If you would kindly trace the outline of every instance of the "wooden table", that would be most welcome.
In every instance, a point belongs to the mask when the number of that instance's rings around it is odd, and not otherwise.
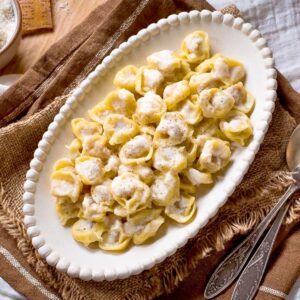
[[[23,37],[16,56],[4,69],[0,71],[0,75],[7,74],[23,74],[48,50],[50,46],[61,38],[82,21],[83,21],[92,10],[105,1],[106,0],[52,0],[52,11],[54,27],[53,31],[37,33]]]

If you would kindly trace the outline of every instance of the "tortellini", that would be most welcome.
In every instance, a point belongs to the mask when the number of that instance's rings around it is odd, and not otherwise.
[[[158,92],[162,86],[163,80],[164,82],[164,77],[162,73],[158,70],[154,68],[142,67],[138,70],[136,79],[135,88],[136,92],[142,95],[143,95],[148,92],[152,91],[154,92]]]
[[[123,164],[140,163],[150,160],[152,158],[153,152],[152,137],[148,135],[137,135],[121,147],[119,156],[121,161]]]
[[[208,139],[205,143],[201,152],[198,163],[199,163],[200,170],[202,170],[210,173],[214,173],[219,171],[225,167],[229,162],[230,161],[231,151],[229,146],[228,143],[222,140],[215,138],[211,138],[213,139]]]
[[[81,118],[76,118],[78,119],[73,119],[71,123],[73,134],[82,142],[88,137],[98,134],[102,134],[103,131],[101,125],[98,124],[94,122],[86,121],[85,119]]]
[[[181,67],[181,60],[179,56],[174,51],[168,50],[163,50],[158,52],[154,53],[147,57],[147,61],[150,66],[160,71],[164,74],[170,74],[174,72]]]
[[[164,223],[164,219],[161,215],[161,209],[146,209],[129,218],[129,220],[124,224],[125,231],[128,235],[132,236],[133,242],[135,244],[141,244],[147,240],[155,235],[160,226]]]
[[[168,147],[158,147],[155,152],[153,158],[153,166],[154,168],[163,172],[172,170],[178,172],[178,173],[187,167],[187,154],[184,147],[180,147],[170,146]]]
[[[154,178],[154,173],[153,169],[145,164],[139,163],[140,164],[121,165],[119,167],[118,171],[118,175],[122,175],[124,173],[133,173],[138,175],[142,181],[149,185],[153,182]]]
[[[66,170],[57,170],[52,173],[51,178],[51,192],[53,196],[58,197],[65,197],[69,198],[72,202],[76,202],[79,198],[82,188],[82,183],[80,180],[79,176],[72,171]]]
[[[255,102],[253,97],[244,87],[242,82],[238,82],[238,83],[231,86],[230,86],[224,90],[224,92],[229,94],[234,98],[235,102],[235,109],[236,109],[244,113],[248,113],[253,109],[254,103]]]
[[[94,121],[103,125],[104,121],[105,121],[106,117],[115,112],[114,111],[111,107],[110,110],[103,101],[102,101],[90,110],[88,112],[90,118]]]
[[[151,192],[149,186],[142,181],[137,174],[129,173],[124,173],[116,177],[112,180],[111,187],[111,191],[114,198],[122,207],[126,209],[127,214],[131,214],[145,208],[150,207],[151,198],[150,197]]]
[[[117,73],[114,79],[114,85],[120,88],[130,90],[128,91],[135,92],[135,85],[138,68],[132,65],[129,65],[125,67],[118,72]]]
[[[160,96],[152,92],[148,92],[142,97],[138,99],[136,111],[133,117],[134,120],[140,124],[146,125],[150,124],[154,124],[159,122],[161,117],[166,111],[166,105],[165,103]]]
[[[82,145],[81,141],[77,138],[74,138],[71,143],[65,147],[68,149],[71,159],[75,159],[77,157],[81,154],[82,146]]]
[[[88,185],[94,185],[102,182],[103,172],[103,165],[101,159],[87,156],[81,156],[75,159],[75,169],[81,180],[83,184]]]
[[[190,165],[194,162],[197,156],[199,148],[198,145],[197,141],[194,137],[190,137],[185,143],[185,149],[187,153],[187,164]]]
[[[188,194],[181,194],[179,198],[165,208],[165,214],[172,219],[179,223],[186,223],[192,219],[194,215],[196,210],[195,197]]]
[[[130,118],[135,111],[136,107],[136,101],[133,93],[125,89],[119,89],[108,94],[104,100],[103,102],[106,108],[107,109],[111,112],[124,115]]]
[[[196,73],[191,75],[189,79],[189,83],[190,89],[192,94],[198,94],[202,91],[206,89],[214,88],[218,88],[224,85],[221,82],[218,78],[214,77],[212,73]]]
[[[197,186],[201,184],[210,184],[214,181],[213,180],[211,173],[200,172],[200,171],[194,168],[191,168],[187,169],[185,174],[188,179],[193,185]]]
[[[188,99],[180,103],[177,108],[179,112],[180,112],[186,123],[190,125],[194,125],[199,122],[203,119],[203,114],[200,106],[199,103],[196,102],[197,96],[193,97],[192,96],[192,99]],[[193,98],[194,98],[196,99],[194,100]]]
[[[107,138],[104,136],[98,135],[94,135],[85,139],[82,145],[82,154],[87,156],[91,156],[98,157],[102,159],[107,159],[111,156],[111,152],[107,147],[106,142],[107,144]]]
[[[201,63],[195,70],[200,73],[207,72],[211,72],[214,77],[217,78],[226,84],[233,84],[244,80],[246,74],[243,65],[239,62],[235,60],[225,57],[220,54],[216,54],[210,59]]]
[[[59,217],[62,224],[65,225],[70,221],[77,219],[78,216],[80,211],[81,205],[79,202],[72,202],[69,198],[65,197],[58,197],[55,205],[56,211]]]
[[[150,66],[160,71],[168,81],[178,81],[184,78],[191,70],[189,64],[176,53],[176,52],[169,50],[164,50],[154,53],[147,57],[147,61]]]
[[[185,121],[182,116],[179,112],[167,112],[162,118],[159,124],[156,129],[154,136],[154,144],[157,146],[168,146],[177,145],[182,143],[186,140],[189,135],[190,131],[188,125]]]
[[[112,196],[111,191],[110,184],[111,186],[111,180],[107,180],[101,184],[92,186],[90,194],[85,194],[82,203],[82,214],[85,219],[97,222],[103,221],[104,217],[105,217],[107,212],[113,212],[113,206],[115,202]]]
[[[88,111],[88,118],[76,118],[71,121],[73,139],[67,143],[68,157],[61,158],[54,164],[50,180],[51,193],[55,199],[55,209],[61,223],[65,226],[72,226],[72,234],[74,239],[85,246],[97,246],[104,251],[124,251],[130,244],[139,245],[158,237],[162,227],[170,221],[183,224],[192,221],[197,211],[196,193],[199,187],[212,188],[214,182],[231,162],[231,154],[238,146],[246,146],[253,133],[250,116],[255,107],[255,99],[244,85],[246,70],[240,62],[219,54],[211,55],[208,34],[202,31],[196,31],[187,35],[181,43],[179,51],[164,50],[153,53],[146,58],[146,63],[140,66],[128,65],[121,68],[115,75],[113,82],[115,88]]]
[[[208,58],[210,54],[210,49],[207,32],[206,33],[202,31],[196,31],[186,36],[181,45],[181,49],[183,53],[183,57],[186,58],[189,63],[199,63],[204,60]]]
[[[208,89],[201,92],[198,99],[198,102],[202,110],[204,117],[209,118],[222,118],[226,116],[233,107],[235,102],[234,98],[229,94],[219,90],[216,88],[211,88],[213,89]]]
[[[117,174],[120,164],[120,160],[118,156],[114,154],[112,154],[108,159],[104,167],[103,166],[104,176],[106,176],[111,177]]]
[[[130,236],[129,236],[125,233],[124,226],[122,222],[118,217],[111,215],[104,220],[104,223],[106,228],[103,233],[99,242],[99,247],[104,250],[113,251],[120,251],[125,249],[130,241]]]
[[[95,242],[99,242],[99,240],[102,240],[102,236],[104,232],[105,228],[103,224],[101,223],[95,223],[91,221],[83,219],[80,219],[74,223],[72,227],[72,233],[75,240],[82,243],[87,246]]]
[[[225,136],[230,140],[238,143],[243,146],[251,135],[252,135],[252,131],[253,131],[251,126],[250,119],[244,113],[236,111],[231,111],[226,117],[225,119],[221,120],[220,125],[220,127]]]
[[[165,206],[172,202],[175,198],[179,196],[179,192],[180,182],[179,176],[174,172],[169,171],[169,172],[162,173],[155,178],[154,182],[151,187],[151,195],[153,203],[159,206]]]
[[[181,81],[177,82],[169,85],[165,87],[163,95],[164,96],[164,100],[169,110],[175,108],[178,103],[186,99],[190,94],[190,88],[188,83],[185,79]]]
[[[120,114],[111,114],[105,119],[104,126],[104,132],[105,136],[109,139],[109,144],[112,145],[120,144],[124,143],[137,134],[139,130],[138,125],[132,120]]]
[[[63,170],[68,171],[74,171],[74,164],[71,159],[65,158],[59,159],[61,160],[56,161],[53,167],[53,171]]]

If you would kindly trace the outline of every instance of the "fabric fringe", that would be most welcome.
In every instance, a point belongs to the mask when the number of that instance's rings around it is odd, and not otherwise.
[[[225,244],[238,234],[244,234],[249,231],[259,223],[266,215],[272,207],[272,203],[267,202],[262,205],[260,210],[256,211],[251,209],[241,213],[239,218],[235,215],[229,216],[226,221],[219,221],[216,217],[211,221],[205,229],[200,231],[196,237],[189,241],[189,243],[195,243],[195,250],[196,255],[189,260],[185,258],[178,260],[166,271],[162,274],[156,274],[158,266],[148,271],[148,279],[147,286],[142,289],[132,291],[126,295],[125,299],[132,300],[152,299],[164,293],[171,293],[190,273],[198,265],[200,260],[211,254],[214,250],[219,251],[223,250]],[[48,265],[45,260],[40,257],[38,253],[33,247],[29,238],[27,235],[25,226],[21,220],[16,219],[10,209],[2,204],[5,197],[5,193],[1,185],[0,198],[0,222],[3,227],[17,242],[18,248],[26,258],[37,274],[48,286],[54,289],[61,295],[63,299],[82,300],[85,298],[84,292],[79,289],[74,279],[70,278],[67,274],[58,272],[55,268]],[[280,192],[293,182],[290,175],[285,172],[280,172],[267,183],[263,187],[253,188],[241,193],[238,201],[245,202],[251,198],[255,201],[255,198],[260,199],[275,191]],[[285,220],[285,224],[289,224],[300,217],[300,197],[291,202],[289,211]],[[220,209],[220,212],[230,210],[226,206]]]
[[[25,226],[23,222],[15,218],[13,213],[11,212],[9,208],[4,208],[2,204],[5,196],[4,190],[2,185],[0,183],[0,222],[2,226],[8,233],[11,236],[17,241],[17,246],[18,248],[26,258],[26,259],[29,264],[33,268],[40,279],[50,287],[56,290],[62,297],[64,299],[84,300],[84,298],[77,287],[71,279],[66,274],[57,272],[53,267],[49,266],[45,260],[41,258],[37,251],[34,248],[31,243],[30,239],[27,235]]]

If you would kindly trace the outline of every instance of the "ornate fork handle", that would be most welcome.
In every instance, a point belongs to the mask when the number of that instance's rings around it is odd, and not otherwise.
[[[275,241],[284,218],[289,207],[287,203],[279,212],[274,222],[267,233],[262,242],[253,255],[239,278],[234,290],[231,300],[237,300],[242,299],[249,300],[253,299],[258,289],[263,276]]]
[[[240,273],[247,262],[256,245],[265,231],[268,226],[276,216],[278,212],[288,199],[299,187],[293,184],[287,190],[277,203],[263,220],[245,240],[231,252],[217,268],[209,280],[205,290],[204,295],[206,299],[211,299],[217,296],[229,286],[230,286]]]

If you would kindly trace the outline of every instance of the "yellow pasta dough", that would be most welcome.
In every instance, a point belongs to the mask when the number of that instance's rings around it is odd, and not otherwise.
[[[212,73],[195,73],[190,76],[189,80],[189,84],[190,88],[192,94],[198,94],[202,91],[206,89],[214,88],[218,88],[224,85],[222,83],[218,78],[214,77]]]
[[[205,61],[199,65],[195,70],[200,73],[207,72],[211,72],[214,77],[217,78],[226,84],[233,84],[244,80],[245,76],[245,70],[242,64],[239,62],[230,58],[225,57],[220,54],[216,54],[209,60]]]
[[[90,110],[88,112],[90,118],[94,121],[103,125],[104,122],[107,116],[108,116],[114,112],[113,108],[108,108],[104,102],[102,101]]]
[[[54,164],[53,171],[61,170],[70,171],[74,171],[74,168],[75,166],[72,160],[68,158],[63,158],[59,160]]]
[[[192,99],[187,99],[179,104],[177,107],[178,111],[180,112],[186,123],[190,125],[194,125],[201,121],[203,119],[203,115],[202,110],[198,102],[197,101],[197,96],[195,95],[190,98]]]
[[[144,163],[140,163],[138,164],[120,165],[118,171],[118,175],[122,175],[124,173],[133,173],[139,176],[142,181],[149,185],[153,182],[154,178],[154,172],[152,168],[146,164]]]
[[[74,138],[71,143],[67,146],[65,147],[68,149],[70,156],[71,159],[75,159],[77,157],[81,154],[82,146],[82,145],[81,141],[77,138]]]
[[[107,141],[107,137],[96,134],[85,139],[82,145],[82,154],[86,156],[91,156],[98,157],[102,159],[107,159],[111,156],[111,152],[107,147],[106,145]]]

